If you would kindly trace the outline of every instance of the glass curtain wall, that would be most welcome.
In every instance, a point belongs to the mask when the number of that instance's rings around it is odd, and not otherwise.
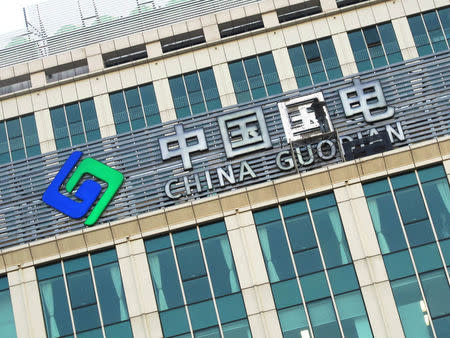
[[[448,180],[442,165],[388,178],[363,185],[364,190],[371,216],[387,271],[406,338],[421,337],[450,337],[450,293],[448,273],[450,262],[450,192]]]
[[[51,117],[56,146],[58,150],[74,146],[99,139],[101,138],[95,105],[93,99],[74,103],[50,109],[50,115]]]
[[[17,337],[11,300],[9,288],[8,279],[6,276],[0,276],[0,328],[1,336],[13,338]]]
[[[151,83],[144,85],[138,86],[114,93],[110,94],[110,101],[114,119],[117,134],[121,134],[132,130],[136,130],[161,123],[160,115],[153,84]]]
[[[88,338],[96,337],[119,338],[133,337],[123,287],[117,256],[115,249],[91,254],[40,267],[36,269],[47,334],[47,337],[73,337]]]
[[[228,64],[238,104],[241,103],[250,101],[281,93],[282,90],[272,53],[263,54],[233,62]]]
[[[403,59],[392,24],[389,22],[386,23],[364,28],[348,33],[348,35],[355,59],[357,66],[359,72],[377,68],[403,61]]]
[[[333,43],[332,38],[327,38],[321,40],[309,42],[301,45],[288,48],[289,55],[297,82],[298,87],[300,88],[334,79],[340,78],[343,76]]]
[[[163,236],[145,241],[149,264],[160,316],[164,337],[227,337],[231,338],[238,337],[242,338],[251,337],[249,325],[232,253],[224,222],[219,222]]]
[[[419,56],[435,53],[449,49],[450,43],[450,7],[412,16],[408,18],[409,25],[414,39]]]
[[[287,204],[253,213],[279,319],[284,337],[308,338],[313,336],[317,338],[342,337],[373,337],[368,318],[337,206],[333,193]]]
[[[11,161],[20,160],[29,157],[37,155],[41,153],[34,114],[29,115],[4,121],[0,121],[0,164],[7,163]]]
[[[221,108],[221,103],[214,74],[212,67],[204,70],[194,72],[175,77],[169,79],[169,83],[174,103],[177,118],[181,118]]]

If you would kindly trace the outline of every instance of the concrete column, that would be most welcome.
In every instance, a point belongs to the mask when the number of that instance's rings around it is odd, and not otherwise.
[[[171,92],[168,78],[164,78],[153,82],[155,93],[157,99],[158,105],[160,111],[161,121],[164,122],[175,120],[178,119],[175,112],[173,100]]]
[[[224,107],[237,104],[237,102],[231,77],[227,63],[221,63],[223,64],[214,65],[213,70],[222,106]]]
[[[50,109],[43,109],[45,110],[38,111],[34,113],[35,118],[39,141],[41,149],[41,153],[45,153],[50,152],[56,150],[56,147],[54,134],[50,114]]]
[[[38,285],[34,266],[20,269],[8,273],[8,278],[12,305],[14,314],[17,337],[25,338],[28,337],[34,337],[38,338],[46,336],[46,332]]]
[[[358,72],[355,60],[348,36],[346,32],[344,32],[339,34],[333,35],[332,38],[336,51],[340,65],[342,70],[343,76],[347,76]]]
[[[113,115],[111,106],[109,98],[109,94],[102,94],[94,97],[94,102],[98,120],[101,137],[104,138],[110,136],[117,134],[116,133]]]
[[[402,17],[397,19],[392,20],[392,24],[395,32],[402,55],[404,60],[412,59],[418,57],[419,57],[411,30],[406,17]]]
[[[287,47],[275,50],[272,53],[282,88],[283,92],[287,92],[288,91],[297,89],[297,85],[293,68],[290,59]]]
[[[329,11],[332,10],[337,9],[337,7],[336,0],[320,0],[321,7],[323,12]]]
[[[225,222],[227,229],[239,279],[252,333],[256,337],[265,337],[269,338],[282,337],[281,327],[280,327],[268,277],[264,262],[263,256],[252,214],[249,210],[245,212],[225,217]]]
[[[131,241],[127,241],[116,246],[126,299],[128,307],[130,319],[134,337],[145,338],[158,338],[163,337],[162,329],[159,318],[157,304],[144,245],[143,239],[138,239]]]
[[[375,232],[361,183],[356,183],[335,189],[335,194],[343,225],[354,264],[356,273],[358,277],[371,326],[375,337],[404,337],[400,319],[396,307],[395,302]]]

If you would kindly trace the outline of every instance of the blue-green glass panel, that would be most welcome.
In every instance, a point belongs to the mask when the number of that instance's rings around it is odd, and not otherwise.
[[[206,108],[200,83],[199,76],[197,72],[189,74],[184,76],[184,79],[189,97],[189,101],[191,106],[192,114],[198,114],[206,111]]]
[[[220,338],[221,336],[220,331],[218,326],[213,326],[215,327],[208,328],[194,332],[194,338]],[[187,338],[192,336],[189,335]]]
[[[233,338],[237,337],[242,338],[250,338],[252,337],[249,325],[247,320],[241,320],[239,321],[238,321],[222,325],[223,335],[224,333],[224,338]]]
[[[204,96],[207,102],[208,108],[210,110],[220,108],[220,106],[218,106],[210,107],[209,101],[210,102],[214,102],[211,100],[215,100],[219,98],[219,94],[214,74],[212,68],[208,68],[199,72],[199,74],[204,94]]]
[[[400,317],[405,335],[408,338],[420,337],[429,338],[433,337],[431,327],[426,325],[423,312],[422,310],[421,301],[423,301],[417,281],[416,276],[406,278],[391,282],[391,285],[398,312]]]
[[[165,236],[159,237],[148,240],[145,241],[145,243],[146,251],[150,253],[151,252],[157,251],[171,247],[170,237],[167,235]]]
[[[73,104],[67,105],[65,107],[70,134],[71,139],[72,141],[72,145],[76,145],[81,144],[86,142],[84,131],[83,123],[82,122],[80,108],[78,102]]]
[[[303,333],[304,338],[305,337],[311,336],[309,329],[308,323],[306,318],[306,314],[303,305],[300,305],[288,308],[278,311],[278,314],[282,331],[283,333],[283,337],[293,338],[296,337],[301,338]],[[308,333],[308,335],[305,334]]]
[[[226,234],[226,230],[225,223],[222,221],[219,222],[200,227],[200,231],[202,239],[206,239],[215,236],[217,236],[222,234]]]
[[[435,243],[431,243],[420,247],[414,248],[412,250],[413,255],[416,266],[419,273],[423,272],[428,271],[442,267],[442,263],[437,247]]]
[[[394,190],[396,190],[407,187],[412,186],[417,184],[417,179],[414,172],[409,173],[397,176],[391,178],[391,182]]]
[[[310,74],[306,62],[302,46],[292,47],[288,48],[290,59],[294,70],[294,74],[296,78],[298,87],[300,88],[308,86],[312,84]]]
[[[271,285],[272,289],[273,295],[277,309],[284,308],[303,303],[302,302],[297,279],[292,279],[286,281],[275,283]]]
[[[223,295],[240,291],[240,287],[232,253],[228,238],[225,234],[221,236],[207,239],[203,241],[206,259],[211,280],[215,296],[219,297]]]
[[[0,122],[0,164],[7,163],[11,160],[10,158],[9,149],[6,132],[6,128],[4,122]]]
[[[390,280],[392,280],[412,275],[414,275],[414,270],[410,256],[407,250],[402,251],[391,254],[384,255],[383,257],[386,269]]]
[[[193,330],[198,330],[217,325],[217,319],[215,310],[212,300],[208,301],[191,305],[188,306],[191,321]]]
[[[433,11],[423,14],[423,18],[435,53],[448,49],[446,39],[443,33],[436,11]]]
[[[317,247],[317,244],[309,214],[302,214],[302,215],[286,218],[285,221],[286,227],[288,231],[291,246],[293,251],[295,252],[311,248]]]
[[[339,78],[343,76],[334,46],[333,42],[331,38],[326,38],[328,39],[323,39],[318,41],[322,57],[323,65],[324,63],[329,79],[331,80]]]
[[[27,152],[27,156],[29,157],[41,154],[40,148],[39,141],[34,113],[21,118],[22,126],[24,133],[25,144]]]
[[[277,221],[266,224],[257,227],[260,242],[263,253],[267,271],[268,272],[270,283],[293,278],[295,275],[286,239],[281,221]]]
[[[384,49],[388,60],[390,64],[398,62],[403,61],[401,53],[397,40],[392,24],[390,22],[384,24],[378,25],[378,27],[381,37],[383,44]]]
[[[53,264],[36,268],[36,272],[37,278],[39,281],[45,279],[52,278],[50,277],[62,276],[62,270],[61,265],[59,262]]]
[[[405,225],[422,220],[427,219],[427,214],[423,200],[418,186],[415,185],[410,187],[398,190],[395,190],[395,194],[400,212],[402,217],[403,222]]]
[[[445,8],[438,10],[438,14],[440,18],[441,24],[442,24],[448,45],[450,46],[450,7],[446,7],[448,8]]]
[[[100,327],[100,321],[98,311],[97,304],[96,304],[76,309],[72,311],[75,325],[77,332],[89,330]]]
[[[440,245],[443,253],[444,259],[445,261],[447,266],[450,266],[450,240],[446,240],[444,241],[440,241]]]
[[[19,160],[25,158],[25,152],[24,145],[22,137],[22,132],[20,124],[19,118],[6,121],[6,124],[9,142],[11,154],[12,161]]]
[[[427,243],[434,242],[435,240],[431,227],[429,220],[427,220],[411,223],[405,226],[405,228],[410,246],[412,247],[422,245]]]
[[[130,323],[129,321],[125,321],[117,324],[106,326],[105,325],[105,330],[106,338],[133,338],[133,335]]]
[[[246,102],[251,100],[250,92],[244,69],[242,60],[240,60],[235,62],[229,63],[229,67],[230,73],[232,80],[235,93],[237,98],[237,102],[240,103]]]
[[[154,288],[159,310],[161,311],[180,306],[184,304],[181,291],[177,270],[174,259],[172,249],[171,248],[148,254],[149,264]]]
[[[303,275],[308,274],[319,271],[324,269],[318,248],[315,248],[303,251],[294,254],[294,258],[296,265],[297,271],[300,276]]]
[[[433,53],[430,43],[421,15],[416,15],[408,18],[408,22],[414,39],[417,50],[418,50],[419,56],[422,56]]]
[[[94,273],[98,297],[100,305],[104,325],[107,325],[126,320],[129,318],[120,270],[117,262],[94,268]]]
[[[91,254],[91,259],[93,267],[113,262],[115,262],[118,260],[116,251],[115,249],[111,249],[109,250],[103,251],[93,254]]]
[[[90,270],[86,270],[73,273],[67,275],[67,282],[69,291],[72,309],[96,303],[94,288]]]
[[[68,274],[72,272],[81,271],[79,270],[89,269],[89,263],[88,256],[82,256],[68,260],[65,260],[64,263],[65,273]]]
[[[354,269],[353,264],[344,266],[328,270],[328,274],[332,290],[335,295],[353,290],[355,290],[359,288],[358,280]]]
[[[234,321],[245,318],[247,316],[242,296],[240,292],[228,296],[217,298],[216,299],[219,315],[221,323],[226,323]]]
[[[385,192],[390,192],[390,188],[387,179],[383,179],[383,180],[376,181],[371,183],[364,184],[363,187],[364,192],[366,197],[368,197]]]
[[[183,244],[190,243],[188,242],[198,241],[198,236],[196,228],[192,228],[184,231],[178,232],[173,234],[173,239],[175,246],[177,246]]]
[[[258,225],[266,223],[277,220],[280,220],[280,214],[278,208],[269,208],[271,209],[267,209],[260,211],[252,213],[256,224]]]
[[[308,213],[308,211],[306,203],[303,199],[302,201],[293,202],[281,206],[284,218],[288,218],[292,216],[300,215],[301,214]]]
[[[426,273],[420,275],[420,277],[430,313],[432,318],[439,317],[450,314],[450,289],[448,281],[446,277],[446,273],[443,269],[439,269],[439,270]]]
[[[8,279],[5,275],[4,277],[0,277],[0,291],[6,290],[10,288],[9,287]]]
[[[83,332],[82,333],[78,332],[77,333],[77,338],[102,338],[103,336],[102,330],[100,328],[92,330]]]
[[[342,337],[339,328],[333,306],[330,297],[325,299],[321,300],[307,304],[309,314],[315,337]]]
[[[268,53],[259,56],[259,60],[263,74],[266,87],[268,95],[273,95],[283,92],[280,84],[278,75],[274,60],[272,53]]]
[[[394,202],[391,191],[367,198],[367,202],[376,234],[377,234],[379,245],[382,253],[384,254],[404,249],[407,247],[406,241],[403,232],[402,228]]]
[[[160,312],[160,318],[164,335],[165,337],[169,337],[179,335],[190,331],[186,312],[185,307],[181,307],[176,309],[162,312]]]
[[[206,270],[204,265],[203,258],[199,242],[190,243],[176,247],[176,252],[182,280],[186,280],[206,275]]]
[[[125,103],[125,99],[122,91],[116,93],[110,94],[110,101],[112,110],[117,133],[120,134],[125,132],[130,131],[129,117],[127,111]]]
[[[364,38],[361,31],[359,30],[347,34],[348,35],[353,53],[357,66],[359,72],[367,70],[372,68],[369,58],[369,56],[366,45],[365,46]]]
[[[147,121],[147,125],[152,126],[161,123],[161,119],[160,117],[159,110],[155,93],[153,84],[148,84],[139,87],[140,92],[144,111]]]
[[[263,79],[260,68],[259,63],[256,57],[246,59],[243,61],[249,84],[253,100],[259,99],[267,96],[266,90],[265,88]]]
[[[16,338],[16,332],[13,312],[12,307],[11,299],[9,290],[0,291],[0,329],[2,337],[7,337]]]
[[[340,265],[344,265],[351,262],[351,258],[341,221],[338,209],[335,206],[313,212],[313,217],[316,227],[326,266],[329,268]]]
[[[137,88],[133,88],[124,91],[127,104],[130,121],[132,129],[135,130],[146,127],[141,103],[138,90]]]
[[[62,276],[39,282],[39,289],[45,322],[46,328],[47,336],[52,338],[55,337],[64,336],[73,333],[72,323],[69,312],[69,305],[67,299],[65,284]]]
[[[325,208],[336,205],[336,201],[333,194],[329,192],[329,194],[322,195],[315,197],[309,199],[309,202],[311,210],[312,211]]]
[[[80,103],[84,124],[86,134],[86,138],[88,142],[96,140],[101,138],[97,116],[94,101],[91,99]]]
[[[202,277],[193,279],[183,282],[183,285],[187,303],[190,304],[206,300],[212,298],[210,290],[208,278],[206,277]]]
[[[445,316],[447,317],[437,318],[439,319],[434,319],[433,322],[437,337],[449,337],[450,335],[450,316]]]
[[[300,277],[300,281],[305,299],[306,302],[312,301],[330,296],[330,292],[324,272],[320,272],[302,277]]]
[[[450,237],[450,190],[447,178],[443,178],[428,182],[422,184],[423,190],[436,232],[439,239],[445,239]]]
[[[425,183],[426,182],[435,180],[439,178],[445,178],[446,174],[443,166],[441,165],[437,165],[439,166],[435,166],[419,170],[418,171],[419,178],[421,183]]]
[[[67,123],[65,114],[63,106],[55,109],[50,109],[50,114],[52,122],[53,132],[55,137],[57,149],[62,149],[71,146],[70,142]]]
[[[356,291],[340,295],[335,298],[338,311],[344,334],[346,338],[373,337],[372,333],[363,302],[360,291]]]

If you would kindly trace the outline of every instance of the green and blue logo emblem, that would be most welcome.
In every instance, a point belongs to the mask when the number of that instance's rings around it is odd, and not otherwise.
[[[77,151],[72,153],[45,192],[42,199],[45,203],[74,219],[79,219],[85,216],[100,194],[102,189],[101,185],[97,182],[90,180],[84,181],[75,193],[75,196],[82,201],[75,201],[68,197],[61,194],[59,190],[65,180],[81,158],[83,152]],[[85,221],[85,225],[91,226],[96,222],[108,205],[120,187],[123,181],[123,174],[92,158],[86,158],[80,163],[67,182],[66,187],[67,192],[71,193],[85,174],[89,174],[107,183],[107,188]]]

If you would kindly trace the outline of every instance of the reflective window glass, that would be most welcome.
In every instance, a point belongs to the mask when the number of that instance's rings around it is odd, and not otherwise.
[[[0,277],[0,330],[4,337],[9,337],[13,338],[17,337],[16,332],[15,326],[14,317],[9,289],[8,280],[6,276],[2,276],[4,277]]]

